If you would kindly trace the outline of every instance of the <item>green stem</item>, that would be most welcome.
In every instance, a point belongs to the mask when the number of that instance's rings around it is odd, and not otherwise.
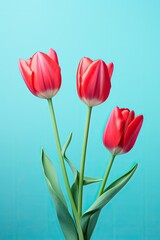
[[[75,205],[71,191],[69,182],[65,165],[64,160],[62,156],[61,146],[59,136],[56,120],[54,111],[53,106],[52,99],[48,99],[48,102],[51,116],[54,132],[55,139],[58,152],[60,163],[64,180],[66,187],[66,188],[70,202],[75,219],[78,231],[79,238],[80,240],[84,240],[84,238],[81,226],[79,219],[78,213]]]
[[[98,197],[102,195],[104,190],[104,188],[106,184],[110,171],[114,161],[116,155],[112,154],[114,155],[112,155],[107,168],[102,182],[98,195]]]
[[[83,180],[84,176],[85,162],[86,155],[87,145],[89,130],[90,121],[91,117],[92,107],[88,107],[88,112],[86,122],[85,132],[84,135],[84,139],[82,151],[81,165],[80,170],[79,187],[78,204],[78,209],[79,217],[81,217],[82,213],[82,206],[83,190]]]

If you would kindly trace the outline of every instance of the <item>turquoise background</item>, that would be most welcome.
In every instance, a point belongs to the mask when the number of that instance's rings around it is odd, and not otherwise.
[[[139,166],[133,178],[128,184],[109,204],[103,211],[93,236],[93,240],[101,239],[116,240],[160,240],[160,189],[159,184],[160,180],[159,139],[160,134],[159,121],[160,113],[159,109],[160,65],[160,0],[137,0],[133,1],[123,0],[76,1],[72,0],[66,1],[45,0],[37,1],[8,0],[0,2],[0,78],[1,84],[0,105],[1,119],[0,130],[1,142],[0,179],[0,239],[6,240],[11,239],[41,240],[64,239],[57,221],[56,215],[43,175],[40,159],[42,146],[54,162],[63,184],[48,108],[47,101],[34,97],[26,87],[18,69],[18,58],[28,59],[37,51],[47,52],[51,47],[57,51],[62,70],[63,82],[61,89],[53,100],[62,144],[66,141],[70,131],[73,131],[73,140],[69,149],[68,154],[78,169],[81,152],[86,112],[87,108],[79,99],[76,92],[75,76],[78,63],[83,56],[87,56],[93,59],[102,59],[107,62],[113,61],[115,66],[112,82],[112,89],[108,100],[103,104],[94,108],[92,117],[85,174],[96,177],[102,177],[109,159],[109,153],[102,144],[102,137],[104,126],[111,111],[115,106],[133,108],[137,115],[143,113],[145,120],[139,136],[134,148],[126,155],[118,156],[114,164],[110,178],[110,182],[127,171],[138,161]],[[91,204],[98,191],[98,184],[84,191],[84,210]]]

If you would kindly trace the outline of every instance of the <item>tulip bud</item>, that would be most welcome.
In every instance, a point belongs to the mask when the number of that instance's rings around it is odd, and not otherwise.
[[[104,61],[100,60],[92,61],[91,59],[84,57],[80,62],[77,71],[77,78],[76,76],[77,84],[77,91],[80,98],[86,105],[91,106],[95,106],[105,101],[107,98],[109,94],[111,86],[111,82],[110,82],[114,66],[113,63],[107,64]]]
[[[48,53],[49,54],[47,54],[40,52],[35,53],[30,59],[26,60],[19,59],[19,68],[23,78],[27,86],[32,93],[33,94],[38,97],[49,99],[53,97],[58,91],[61,85],[61,70],[58,62],[58,58],[56,52],[52,49],[50,49]]]
[[[103,137],[103,142],[106,148],[114,154],[119,154],[128,152],[131,150],[135,143],[142,125],[143,121],[143,115],[140,115],[136,117],[134,111],[130,111],[129,109],[116,107],[112,112],[106,125],[106,126]]]

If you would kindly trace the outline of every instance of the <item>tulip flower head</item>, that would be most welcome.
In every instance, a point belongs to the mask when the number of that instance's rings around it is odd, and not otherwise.
[[[47,54],[40,52],[35,53],[30,59],[26,60],[19,59],[19,68],[23,78],[27,86],[32,93],[38,97],[49,99],[53,97],[58,91],[61,85],[61,70],[58,62],[58,58],[56,52],[52,49],[50,49],[48,53],[49,54]]]
[[[108,98],[111,86],[111,82],[110,82],[113,71],[114,66],[113,63],[106,64],[104,61],[100,60],[93,61],[90,59],[85,57],[83,58],[82,58],[79,64],[77,71],[77,78],[76,76],[77,84],[77,91],[80,98],[85,104],[92,107],[97,105],[103,102]]]
[[[106,125],[106,126],[103,137],[103,142],[106,148],[110,151],[115,155],[117,154],[126,153],[130,151],[134,145],[138,136],[140,130],[143,122],[143,115],[140,115],[136,117],[134,111],[130,111],[129,109],[116,107],[112,112]]]

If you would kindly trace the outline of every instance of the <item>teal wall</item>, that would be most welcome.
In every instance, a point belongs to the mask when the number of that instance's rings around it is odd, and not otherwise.
[[[93,109],[86,165],[86,174],[98,177],[102,176],[107,165],[109,154],[102,144],[102,134],[107,119],[111,111],[116,105],[133,109],[139,114],[143,113],[145,118],[143,127],[135,146],[128,154],[117,157],[111,174],[110,181],[116,178],[131,168],[138,161],[139,167],[133,178],[128,184],[110,203],[103,211],[92,240],[102,239],[115,240],[160,240],[160,192],[159,188],[160,174],[160,163],[159,150],[160,146],[159,109],[160,96],[159,92],[160,84],[160,26],[160,0],[137,0],[133,1],[121,0],[94,0],[90,1],[62,0],[30,0],[26,1],[20,0],[1,0],[0,5],[0,81],[1,85],[0,104],[1,119],[0,130],[1,141],[0,178],[0,239],[5,240],[21,239],[28,240],[58,240],[63,238],[43,175],[40,159],[40,153],[42,146],[55,163],[58,173],[61,176],[48,108],[47,101],[34,97],[27,89],[20,74],[18,67],[18,58],[29,58],[35,51],[42,51],[47,52],[50,47],[54,48],[57,52],[62,70],[63,83],[60,91],[53,100],[55,108],[62,144],[67,139],[69,132],[73,130],[73,139],[68,154],[78,169],[87,107],[79,99],[76,92],[75,78],[78,62],[84,55],[94,59],[101,58],[107,62],[114,61],[115,67],[112,82],[112,89],[108,100],[103,104]],[[85,189],[84,210],[88,207],[97,193],[98,187],[96,184],[93,188]]]

